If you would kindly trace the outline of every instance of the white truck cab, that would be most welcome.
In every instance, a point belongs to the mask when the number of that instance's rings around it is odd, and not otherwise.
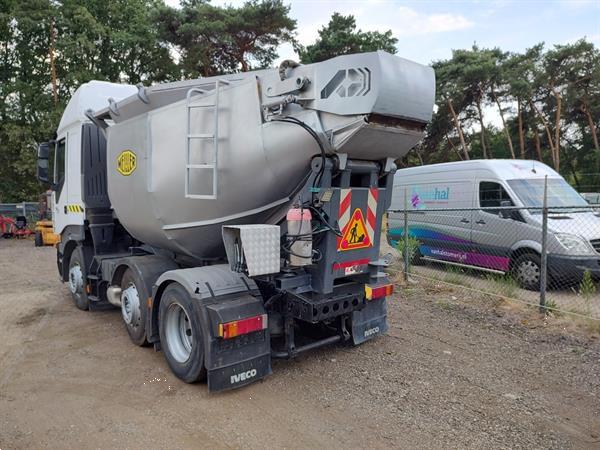
[[[84,222],[84,205],[82,201],[81,153],[82,133],[82,124],[91,122],[84,113],[89,109],[94,111],[106,106],[109,98],[120,100],[137,92],[137,87],[130,85],[118,84],[100,81],[91,81],[84,84],[77,89],[67,106],[60,121],[54,145],[53,166],[53,174],[49,177],[54,186],[52,197],[54,232],[59,235],[70,225],[82,226]]]

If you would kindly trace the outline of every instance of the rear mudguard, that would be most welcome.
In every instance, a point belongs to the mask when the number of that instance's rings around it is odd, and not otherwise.
[[[351,316],[352,337],[355,346],[382,334],[388,330],[387,319],[387,312],[386,297],[372,300],[366,302],[366,306],[362,309],[353,312]]]
[[[198,300],[195,304],[199,309],[204,342],[205,358],[209,392],[215,392],[240,387],[262,378],[272,373],[269,328],[229,339],[219,338],[219,324],[264,314],[267,314],[255,282],[241,274],[232,272],[227,264],[193,268],[173,270],[165,273],[157,280],[153,290],[153,329],[158,333],[158,313],[162,292],[169,283],[177,282],[185,288],[192,299]]]

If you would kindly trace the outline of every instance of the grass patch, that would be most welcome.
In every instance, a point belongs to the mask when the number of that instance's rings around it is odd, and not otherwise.
[[[491,274],[487,274],[485,277],[486,280],[492,283],[491,287],[494,291],[493,293],[504,297],[518,299],[518,295],[520,287],[515,279],[509,274],[501,275]]]
[[[585,303],[586,313],[590,317],[592,314],[592,299],[595,295],[597,291],[597,287],[592,278],[592,276],[589,270],[585,270],[579,288],[579,293],[583,298]]]
[[[471,288],[471,284],[465,280],[465,272],[459,267],[447,264],[445,270],[445,274],[442,281],[447,283]]]

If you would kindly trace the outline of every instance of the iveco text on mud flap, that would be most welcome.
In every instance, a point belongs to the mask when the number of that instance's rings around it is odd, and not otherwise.
[[[62,236],[57,251],[58,269],[63,281],[74,280],[73,298],[80,309],[121,308],[125,328],[135,345],[151,344],[163,351],[167,363],[175,375],[187,383],[206,379],[211,392],[242,386],[271,374],[271,358],[291,358],[316,348],[335,343],[359,344],[387,331],[386,300],[394,290],[378,259],[382,218],[390,204],[396,158],[403,156],[420,140],[433,109],[435,81],[432,69],[382,52],[343,56],[311,65],[285,64],[278,68],[155,85],[150,87],[118,85],[94,81],[80,86],[67,106],[58,130],[54,179],[56,206],[83,205],[77,212],[55,210],[55,231]],[[47,163],[47,153],[40,152],[40,167]]]

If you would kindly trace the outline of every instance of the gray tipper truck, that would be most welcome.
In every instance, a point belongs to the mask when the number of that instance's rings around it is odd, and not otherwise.
[[[55,140],[38,146],[38,179],[52,184],[54,231],[62,237],[56,253],[60,278],[67,283],[77,307],[86,311],[118,306],[130,338],[136,345],[152,345],[163,352],[172,372],[187,383],[206,379],[211,392],[245,385],[271,373],[271,358],[291,358],[305,351],[334,343],[360,344],[387,331],[386,299],[393,287],[383,271],[379,253],[382,218],[391,202],[395,159],[403,156],[420,140],[433,110],[435,83],[433,69],[383,52],[346,55],[306,66],[287,60],[278,68],[143,87],[92,81],[81,86],[73,95],[62,116]]]

